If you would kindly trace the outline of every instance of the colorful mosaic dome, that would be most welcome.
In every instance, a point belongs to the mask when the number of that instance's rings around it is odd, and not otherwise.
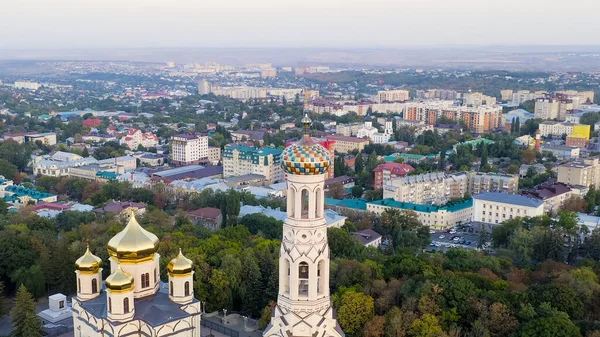
[[[286,173],[300,175],[317,175],[326,173],[331,163],[330,153],[327,149],[320,145],[315,143],[309,143],[300,141],[289,146],[282,152],[281,159],[283,169]]]

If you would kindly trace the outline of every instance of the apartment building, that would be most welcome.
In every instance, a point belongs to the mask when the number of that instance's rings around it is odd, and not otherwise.
[[[600,188],[600,160],[598,156],[593,158],[585,159],[575,162],[564,164],[559,166],[557,180],[560,183],[564,183],[570,185],[578,185],[588,187],[593,185],[596,189]]]
[[[513,92],[514,93],[512,89],[506,89],[500,91],[501,96],[501,100],[505,102],[511,100],[513,96]]]
[[[536,99],[534,111],[535,118],[538,118],[546,120],[557,120],[562,121],[566,120],[567,112],[568,111],[573,109],[573,101],[565,95],[557,94],[553,96],[548,96],[541,98]]]
[[[221,160],[221,148],[219,147],[215,147],[209,146],[208,149],[208,161],[212,163],[214,165],[218,164]]]
[[[202,162],[210,161],[209,156],[208,137],[191,133],[187,133],[185,134],[181,134],[171,137],[171,163],[177,166],[198,164]]]
[[[451,120],[464,122],[470,130],[479,133],[487,132],[502,127],[502,107],[494,105],[483,105],[476,107],[454,105],[454,102],[446,101],[435,101],[433,102],[413,102],[405,104],[403,111],[403,115],[404,119],[414,121],[422,121],[431,125],[435,125],[440,117],[444,117]]]
[[[562,137],[562,135],[569,135],[573,133],[573,128],[576,124],[568,122],[550,121],[544,121],[539,124],[540,135],[546,137]]]
[[[370,139],[364,139],[355,137],[341,136],[335,135],[331,135],[326,137],[326,139],[331,141],[335,141],[335,150],[340,153],[348,153],[356,150],[360,152],[364,149],[364,147],[370,143]]]
[[[463,94],[463,105],[474,107],[478,107],[484,105],[490,106],[496,104],[496,97],[488,96],[483,94],[479,92],[469,92]]]
[[[524,191],[520,194],[543,201],[544,205],[544,213],[555,213],[559,211],[566,200],[573,196],[580,196],[580,191],[577,189],[572,189],[567,185],[563,183],[554,183],[540,186],[534,190]]]
[[[594,91],[581,91],[571,90],[568,90],[564,91],[558,91],[555,93],[565,95],[570,98],[573,102],[574,108],[577,108],[585,104],[594,102],[594,95],[595,95]]]
[[[120,140],[120,144],[126,145],[129,149],[136,150],[138,147],[140,145],[146,148],[152,147],[156,147],[159,143],[158,137],[151,132],[147,132],[143,133],[141,130],[132,128],[128,130],[126,135]]]
[[[384,102],[393,102],[406,101],[410,99],[409,96],[409,91],[407,90],[388,90],[384,91],[378,91],[376,98],[377,102],[381,103]]]
[[[510,102],[514,105],[519,105],[527,101],[536,100],[536,99],[544,97],[545,93],[547,92],[541,91],[532,92],[528,90],[520,90],[514,93],[513,92],[512,102]]]
[[[37,82],[27,81],[15,81],[14,84],[14,88],[17,89],[21,89],[34,90],[32,91],[38,90],[41,86],[41,84]]]
[[[518,189],[519,176],[493,173],[465,172],[461,172],[453,174],[446,174],[442,172],[438,172],[405,177],[401,178],[391,179],[383,185],[383,198],[391,198],[397,201],[421,204],[434,204],[438,205],[446,203],[452,199],[458,199],[463,198],[467,195],[473,195],[486,192],[493,191],[503,192],[508,194],[517,193]]]
[[[538,199],[528,197],[520,195],[497,192],[488,192],[473,196],[473,221],[488,224],[496,225],[513,218],[522,217],[532,217],[539,216],[544,214],[544,202]]]
[[[392,179],[406,176],[410,172],[414,170],[412,166],[402,163],[396,163],[392,162],[378,165],[374,170],[374,189],[382,189],[384,185]]]
[[[280,157],[282,150],[271,148],[259,148],[240,145],[228,145],[223,152],[223,177],[237,177],[250,174],[257,174],[265,177],[265,183],[271,184],[277,182],[283,181],[285,178],[283,170],[280,164]]]
[[[468,192],[468,178],[466,174],[458,175],[454,175],[446,183],[447,175],[441,172],[423,174],[392,179],[383,186],[383,199],[389,198],[398,201],[419,204],[435,204],[437,205],[444,204],[452,198],[462,198]],[[460,193],[461,189],[463,194],[453,195],[452,193],[456,192]],[[452,189],[449,185],[455,185]]]
[[[363,123],[356,123],[352,124],[340,124],[336,125],[336,135],[344,136],[348,137],[357,135],[359,130],[363,127]]]
[[[419,204],[404,202],[399,202],[392,199],[384,199],[382,200],[374,201],[366,204],[366,210],[381,215],[387,209],[397,209],[403,211],[411,211],[416,213],[420,222],[424,225],[438,229],[445,229],[457,225],[469,223],[473,215],[473,200],[471,199],[457,203],[440,206]]]
[[[428,99],[449,100],[456,100],[458,96],[458,92],[453,90],[439,89],[429,89],[427,90],[417,90],[415,97],[418,99]]]
[[[515,194],[518,192],[519,182],[519,175],[473,172],[469,174],[469,194],[473,195],[491,191],[495,191],[510,194]]]

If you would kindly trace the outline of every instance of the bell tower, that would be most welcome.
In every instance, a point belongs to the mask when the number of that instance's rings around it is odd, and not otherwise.
[[[283,239],[281,244],[279,264],[279,291],[277,304],[270,324],[264,332],[263,336],[298,337],[322,336],[327,337],[338,337],[345,336],[334,317],[329,290],[329,249],[327,239],[327,228],[324,216],[324,185],[331,162],[329,151],[320,145],[313,142],[309,135],[310,121],[307,110],[302,121],[304,125],[304,135],[302,139],[286,148],[282,154],[282,165],[287,177],[287,215],[283,228]]]

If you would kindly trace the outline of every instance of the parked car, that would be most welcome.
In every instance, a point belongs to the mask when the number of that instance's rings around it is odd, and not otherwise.
[[[445,237],[445,235],[441,235],[440,234],[439,239],[444,239]]]

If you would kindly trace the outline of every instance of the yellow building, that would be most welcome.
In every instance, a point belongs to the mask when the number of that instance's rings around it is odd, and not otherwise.
[[[572,136],[580,138],[584,138],[588,141],[590,139],[591,127],[590,125],[574,125],[572,134],[569,136]]]

